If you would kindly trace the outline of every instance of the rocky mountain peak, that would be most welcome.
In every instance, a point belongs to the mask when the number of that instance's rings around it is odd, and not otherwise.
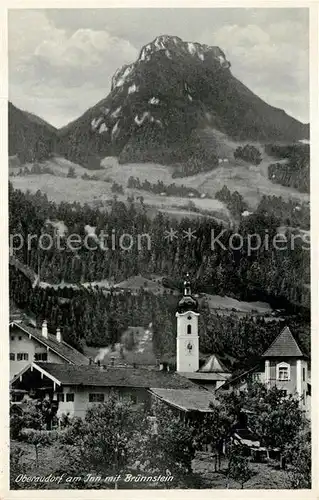
[[[154,55],[161,51],[168,60],[187,59],[190,61],[195,60],[215,64],[217,63],[221,68],[226,69],[230,68],[231,64],[227,59],[223,51],[218,46],[211,46],[194,42],[187,42],[176,36],[165,35],[161,35],[156,37],[153,41],[143,46],[135,63],[124,65],[121,69],[117,70],[112,79],[112,90],[117,87],[121,87],[126,81],[132,78],[134,70],[142,63],[151,61]]]
[[[285,114],[282,110],[272,107],[263,101],[232,75],[229,62],[220,47],[185,41],[176,36],[160,35],[151,42],[143,46],[136,61],[117,70],[112,79],[111,91],[104,99],[88,110],[78,119],[60,132],[60,146],[67,158],[85,165],[91,165],[93,160],[98,163],[105,156],[118,156],[121,162],[156,161],[164,164],[181,163],[196,155],[210,162],[214,142],[202,144],[202,131],[208,128],[219,131],[235,140],[266,141],[277,141],[298,140],[308,136],[309,128]]]

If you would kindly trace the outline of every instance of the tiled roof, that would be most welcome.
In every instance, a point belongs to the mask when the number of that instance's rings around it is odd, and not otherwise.
[[[85,365],[89,364],[89,359],[77,350],[62,340],[61,342],[57,341],[56,337],[48,333],[48,338],[45,338],[42,334],[41,330],[30,326],[25,325],[23,322],[19,322],[13,321],[9,326],[14,326],[20,329],[44,345],[50,348],[54,352],[56,353],[66,361],[76,365]]]
[[[162,400],[168,403],[173,406],[177,407],[185,411],[192,411],[209,412],[213,411],[210,405],[219,406],[219,404],[211,392],[205,390],[195,389],[157,389],[151,388],[150,392]]]
[[[276,357],[280,358],[281,357],[303,357],[304,355],[293,336],[289,328],[290,327],[285,327],[271,345],[264,353],[262,356],[263,358]]]
[[[62,385],[78,385],[108,387],[138,387],[149,388],[153,387],[166,388],[192,388],[196,387],[193,383],[175,373],[149,369],[145,368],[128,368],[110,367],[104,368],[96,365],[76,366],[68,364],[38,363],[33,363],[51,375],[56,379],[60,381]]]
[[[210,381],[223,381],[227,380],[227,378],[224,374],[220,373],[216,373],[210,372],[212,373],[206,372],[208,373],[196,372],[179,372],[180,375],[189,379],[190,380],[194,380],[205,381],[209,382]]]
[[[205,362],[205,363],[203,367],[199,370],[200,372],[219,373],[229,373],[229,370],[227,369],[219,358],[219,357],[214,354]]]

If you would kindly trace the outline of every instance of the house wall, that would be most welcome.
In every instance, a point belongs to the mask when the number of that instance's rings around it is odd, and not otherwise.
[[[10,361],[10,380],[23,369],[27,365],[34,361],[34,357],[35,353],[43,353],[47,352],[48,356],[48,362],[55,363],[62,363],[66,362],[59,356],[53,352],[51,350],[47,351],[47,347],[39,342],[33,338],[29,338],[29,335],[16,327],[12,327],[10,330],[10,342],[9,346],[10,348],[9,352],[15,354],[15,361]],[[17,361],[17,353],[28,353],[28,359],[26,360]]]
[[[284,358],[280,359],[269,359],[269,372],[270,376],[269,383],[271,387],[274,386],[278,387],[279,389],[286,390],[288,394],[299,394],[303,398],[302,401],[303,406],[307,407],[307,390],[308,370],[307,361],[302,359],[290,358]],[[277,365],[281,363],[282,361],[290,365],[290,380],[284,381],[277,380]]]
[[[132,400],[133,402],[138,403],[150,404],[150,395],[147,391],[147,389],[139,388],[123,388],[119,387],[115,388],[109,387],[89,387],[63,386],[61,391],[64,395],[64,402],[60,401],[58,405],[57,417],[60,418],[64,414],[69,414],[70,417],[77,417],[84,418],[88,409],[98,403],[89,402],[89,394],[94,393],[102,393],[106,399],[112,392],[115,392],[121,396]],[[74,402],[66,402],[66,393],[74,393]],[[53,399],[57,400],[57,392],[54,392]]]
[[[276,386],[279,389],[283,390],[287,390],[288,394],[295,394],[297,391],[297,359],[282,358],[284,359],[269,359],[269,375],[270,373],[269,383],[270,387]],[[277,365],[282,362],[284,362],[290,365],[290,380],[284,381],[277,380]]]

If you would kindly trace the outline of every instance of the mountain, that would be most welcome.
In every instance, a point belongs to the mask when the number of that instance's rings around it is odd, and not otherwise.
[[[56,147],[57,131],[54,127],[39,117],[30,113],[23,111],[19,109],[9,102],[8,107],[9,139],[9,156],[17,155],[21,162],[29,162],[40,161],[49,158]]]
[[[119,156],[120,162],[145,161],[156,161],[162,163],[174,163],[192,158],[197,161],[214,161],[214,154],[203,145],[200,132],[207,127],[220,131],[233,139],[242,141],[287,142],[309,138],[309,126],[301,123],[289,116],[282,110],[267,104],[232,75],[229,62],[220,48],[196,43],[186,42],[175,36],[159,36],[141,49],[138,59],[132,64],[123,66],[114,74],[109,95],[87,111],[82,116],[59,131],[59,151],[70,160],[95,169],[104,156]]]

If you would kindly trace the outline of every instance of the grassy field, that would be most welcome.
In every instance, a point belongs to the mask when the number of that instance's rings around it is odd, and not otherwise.
[[[48,174],[21,176],[11,176],[10,179],[14,187],[24,192],[28,190],[34,194],[38,189],[47,194],[49,199],[58,203],[75,201],[92,205],[98,204],[106,209],[113,198],[112,185],[113,181],[121,184],[124,189],[124,195],[117,194],[118,200],[125,202],[129,195],[136,197],[143,196],[144,204],[148,207],[150,217],[161,211],[166,213],[177,219],[184,217],[197,218],[203,216],[199,211],[210,212],[212,217],[223,223],[230,224],[232,219],[229,211],[222,202],[212,199],[191,198],[192,206],[190,204],[190,198],[184,198],[173,196],[161,196],[149,192],[126,188],[128,178],[132,175],[150,179],[155,183],[159,179],[167,178],[168,183],[174,181],[166,167],[151,164],[135,165],[118,165],[117,160],[111,157],[112,166],[106,166],[105,170],[89,171],[62,158],[55,158],[43,164],[53,171],[54,175]],[[99,177],[99,180],[84,180],[80,177],[85,173]],[[67,174],[70,167],[74,168],[76,178],[68,178]],[[12,166],[9,172],[15,174],[19,171],[18,167]],[[143,174],[138,173],[143,170]]]
[[[70,200],[92,203],[95,199],[105,203],[112,198],[111,183],[114,181],[122,185],[125,190],[124,200],[128,194],[143,195],[145,203],[157,209],[164,209],[175,210],[176,206],[185,205],[189,199],[185,198],[158,196],[148,192],[126,189],[127,183],[130,176],[138,177],[142,181],[146,179],[153,184],[160,180],[167,185],[173,183],[197,189],[201,193],[206,193],[213,197],[225,185],[232,191],[236,190],[241,193],[251,209],[255,209],[263,195],[271,195],[282,196],[284,200],[293,199],[298,202],[309,201],[309,195],[287,187],[272,183],[268,178],[268,165],[277,160],[265,154],[262,144],[254,144],[261,150],[263,161],[259,166],[250,165],[240,160],[234,160],[233,152],[241,143],[234,142],[219,132],[206,130],[203,134],[207,145],[216,148],[219,157],[224,157],[228,159],[228,163],[224,163],[211,171],[184,178],[172,178],[173,167],[160,165],[155,163],[136,163],[120,165],[116,157],[107,157],[102,160],[101,165],[103,169],[90,171],[59,156],[46,161],[43,165],[50,168],[54,172],[55,176],[47,174],[22,177],[11,177],[14,186],[24,191],[28,189],[35,192],[38,188],[47,193],[49,198],[58,202]],[[228,211],[224,205],[214,200],[191,198],[198,209],[220,212],[223,220],[229,216]],[[9,173],[17,173],[20,168],[14,158],[9,161]],[[85,181],[80,178],[84,173],[98,177],[99,181]],[[66,179],[67,174],[70,167],[74,168],[76,179]]]
[[[255,313],[260,314],[266,315],[272,312],[271,306],[267,303],[263,302],[250,302],[240,301],[231,297],[215,295],[205,294],[204,295],[208,302],[209,306],[211,310],[218,310],[222,311],[229,310],[240,312],[247,314]]]
[[[253,473],[251,479],[244,484],[244,489],[284,489],[289,488],[289,485],[287,472],[279,469],[273,463],[250,463],[250,467]],[[207,481],[207,487],[214,489],[237,489],[241,488],[238,482],[227,478],[226,474],[227,465],[227,461],[223,460],[221,464],[221,472],[214,472],[214,463],[209,454],[202,453],[197,455],[193,461],[193,471],[202,476]]]
[[[41,475],[46,476],[51,473],[54,475],[54,471],[58,468],[58,464],[63,463],[64,457],[62,452],[58,445],[39,448],[39,461],[37,466],[35,455],[35,447],[29,444],[11,441],[11,450],[19,447],[23,449],[24,454],[21,461],[21,470],[29,476]],[[193,461],[193,472],[203,478],[206,488],[215,489],[240,489],[239,483],[228,479],[226,475],[227,461],[222,461],[221,468],[221,472],[214,472],[214,467],[212,457],[208,454],[198,454]],[[254,474],[251,479],[244,484],[244,489],[285,489],[289,488],[288,475],[286,471],[280,470],[273,464],[267,464],[251,463],[250,467]],[[49,483],[49,489],[56,489],[60,486],[55,483]],[[14,471],[13,481],[20,472],[19,468]],[[63,489],[70,487],[70,484],[61,485]],[[30,490],[31,483],[27,486]]]

